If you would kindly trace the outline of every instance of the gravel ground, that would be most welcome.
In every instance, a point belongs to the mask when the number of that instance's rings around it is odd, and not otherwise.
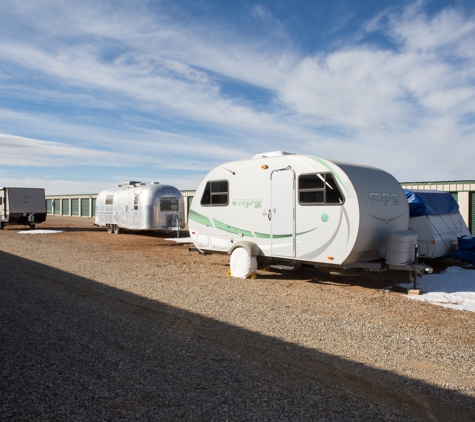
[[[257,280],[228,278],[228,256],[196,254],[185,245],[165,240],[174,235],[111,234],[93,226],[93,219],[49,216],[47,221],[36,228],[60,228],[64,233],[41,235],[19,235],[21,227],[11,226],[0,232],[0,362],[0,419],[11,421],[123,421],[189,420],[222,421],[264,420],[327,421],[370,420],[380,421],[431,420],[475,421],[475,314],[408,300],[400,294],[381,291],[384,286],[402,282],[405,275],[393,272],[380,274],[366,273],[358,277],[339,277],[308,267],[296,272],[259,272]],[[436,271],[455,263],[449,261],[436,263]]]

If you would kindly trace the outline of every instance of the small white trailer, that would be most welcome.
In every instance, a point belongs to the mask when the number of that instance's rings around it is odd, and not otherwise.
[[[409,207],[403,190],[395,178],[383,170],[365,165],[339,162],[311,156],[276,151],[257,155],[250,159],[225,163],[210,171],[197,188],[189,213],[189,231],[196,248],[203,253],[231,253],[231,274],[236,276],[232,262],[243,262],[243,257],[248,256],[250,271],[254,268],[253,260],[262,265],[284,262],[308,264],[346,269],[359,268],[375,271],[390,269],[408,270],[420,275],[431,268],[417,262],[417,234],[409,229]]]
[[[0,229],[3,229],[4,225],[9,224],[28,225],[33,230],[36,224],[46,221],[46,209],[45,190],[41,188],[9,187],[4,187],[0,189]]]
[[[410,212],[409,228],[413,230],[418,234],[419,256],[423,258],[429,258],[431,259],[451,256],[452,252],[457,249],[458,239],[463,236],[470,236],[471,234],[459,211],[459,207],[452,195],[448,192],[433,190],[407,190],[406,188],[405,193],[409,204]]]
[[[184,228],[184,201],[181,192],[175,187],[154,182],[149,185],[135,181],[129,181],[115,187],[103,190],[97,195],[95,210],[95,225],[106,227],[109,233],[119,234],[122,229],[144,231],[165,230],[169,231],[174,230],[178,231]]]

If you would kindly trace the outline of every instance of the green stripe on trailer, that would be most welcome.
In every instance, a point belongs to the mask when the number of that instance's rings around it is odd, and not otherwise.
[[[208,217],[205,216],[196,212],[192,209],[190,209],[188,219],[207,226],[212,226],[211,222]]]
[[[215,227],[221,230],[232,233],[237,234],[238,234],[249,237],[254,237],[254,235],[249,231],[230,226],[217,220],[213,219],[213,220]]]
[[[270,234],[267,234],[255,232],[255,236],[258,238],[263,238],[268,239],[272,236]],[[287,234],[289,235],[273,235],[272,237],[275,239],[286,238],[292,237],[293,235],[291,234]],[[310,230],[296,234],[296,236],[300,236],[311,232],[318,229],[317,228],[317,227]]]

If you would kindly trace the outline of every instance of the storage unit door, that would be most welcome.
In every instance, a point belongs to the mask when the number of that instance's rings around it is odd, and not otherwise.
[[[46,200],[47,214],[52,214],[52,201],[53,200],[50,199]]]
[[[471,192],[470,195],[470,214],[469,225],[469,229],[472,235],[475,235],[475,192]]]
[[[95,212],[96,202],[96,198],[92,198],[92,203],[91,208],[92,206],[91,212],[91,216],[94,217],[95,217]]]
[[[60,205],[60,201],[59,199],[55,199],[54,202],[54,214],[56,215],[60,215],[61,213]]]
[[[187,213],[185,217],[185,222],[188,222],[188,216],[191,206],[191,204],[193,200],[193,196],[188,196],[190,197],[186,197],[187,203]]]
[[[78,216],[79,214],[79,199],[75,198],[76,199],[71,199],[71,215],[74,216]]]
[[[82,198],[81,201],[81,216],[89,216],[89,199],[87,198]]]
[[[62,199],[62,215],[69,215],[69,199]]]

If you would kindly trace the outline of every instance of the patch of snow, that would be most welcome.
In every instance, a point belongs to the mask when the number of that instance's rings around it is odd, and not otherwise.
[[[183,238],[170,238],[164,239],[170,241],[174,241],[178,243],[193,243],[191,237],[187,237]]]
[[[63,230],[51,230],[42,229],[38,230],[30,230],[20,231],[17,233],[22,234],[45,234],[60,233],[65,231]]]
[[[453,266],[448,268],[440,274],[433,274],[425,275],[417,280],[417,287],[423,290],[423,295],[407,295],[409,299],[418,300],[453,309],[475,312],[475,270]],[[413,287],[413,283],[398,285],[409,290]]]

